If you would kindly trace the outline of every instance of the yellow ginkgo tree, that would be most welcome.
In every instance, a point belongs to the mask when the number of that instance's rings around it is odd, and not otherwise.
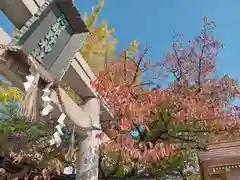
[[[98,72],[103,69],[105,65],[114,54],[115,52],[115,48],[117,43],[117,39],[113,37],[114,29],[108,29],[108,24],[106,20],[103,20],[100,24],[100,25],[96,27],[96,23],[98,19],[98,16],[104,5],[104,1],[101,1],[97,6],[96,8],[92,10],[91,14],[88,17],[87,13],[84,13],[83,18],[90,32],[85,41],[85,42],[80,51],[84,58],[92,69],[95,74],[98,75]]]
[[[115,29],[113,28],[108,29],[108,24],[106,20],[102,20],[100,24],[97,27],[96,24],[98,20],[99,13],[100,13],[104,5],[104,1],[101,1],[92,11],[89,16],[87,13],[84,13],[83,18],[90,32],[85,41],[85,42],[80,51],[84,58],[92,69],[95,74],[98,75],[99,71],[103,70],[103,69],[107,63],[117,59],[117,57],[116,46],[118,42],[116,38],[114,36]],[[130,45],[130,47],[127,51],[128,55],[133,54],[135,54],[138,48],[139,44],[137,41],[133,41]]]
[[[6,82],[2,79],[0,79],[0,101],[3,105],[7,103],[9,101],[18,101],[20,100],[22,95],[20,90],[18,88],[14,87],[12,87]]]

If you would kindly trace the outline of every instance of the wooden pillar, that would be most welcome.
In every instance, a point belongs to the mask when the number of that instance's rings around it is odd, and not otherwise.
[[[82,139],[80,144],[79,145],[80,150],[77,154],[76,171],[76,180],[98,180],[99,151],[99,147],[100,141],[96,136],[99,131],[97,130],[93,130],[88,132],[88,137]],[[85,120],[86,119],[81,119],[81,115],[79,118],[80,121],[88,121],[89,125],[90,126],[99,127],[100,129],[100,104],[97,98],[94,98],[90,100],[85,104],[84,109],[88,114],[89,115],[89,119]]]

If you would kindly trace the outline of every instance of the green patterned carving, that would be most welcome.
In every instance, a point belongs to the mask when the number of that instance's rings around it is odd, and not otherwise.
[[[64,31],[69,25],[68,21],[67,21],[65,16],[63,15],[65,14],[61,14],[57,19],[53,25],[52,24],[49,30],[43,39],[40,40],[37,47],[33,49],[32,53],[30,54],[36,58],[41,61],[44,57],[45,55],[51,52],[53,46],[56,42],[62,31]]]

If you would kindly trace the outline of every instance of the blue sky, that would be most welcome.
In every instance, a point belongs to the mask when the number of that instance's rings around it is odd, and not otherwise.
[[[221,52],[218,61],[218,67],[217,74],[220,75],[227,73],[232,77],[240,79],[240,72],[239,68],[240,64],[239,58],[240,26],[240,13],[239,9],[240,5],[240,0],[233,0],[229,1],[223,0],[105,0],[105,4],[103,10],[100,15],[100,20],[105,19],[109,22],[109,27],[113,27],[116,29],[115,36],[117,36],[119,42],[118,47],[119,51],[127,47],[132,40],[138,40],[143,45],[150,45],[151,48],[149,57],[155,60],[163,59],[163,51],[171,48],[172,35],[173,31],[184,33],[186,38],[189,39],[199,33],[202,23],[202,17],[207,16],[217,24],[216,35],[221,42],[225,44],[225,48]],[[75,0],[76,3],[81,12],[85,11],[90,12],[93,6],[97,4],[100,0]],[[1,26],[8,32],[12,32],[12,26],[4,16],[5,15],[0,14],[0,18]]]
[[[234,0],[229,1],[223,0],[119,0],[105,0],[105,5],[100,15],[100,19],[106,19],[109,23],[109,27],[114,27],[116,30],[115,34],[119,41],[118,48],[121,49],[128,47],[129,42],[136,39],[143,45],[150,45],[151,47],[149,58],[155,60],[163,59],[164,50],[171,48],[172,36],[173,31],[184,33],[186,39],[190,39],[199,33],[202,26],[202,17],[206,16],[215,21],[217,25],[216,34],[217,38],[223,43],[225,44],[225,48],[221,50],[217,64],[217,75],[229,74],[232,77],[240,80],[240,56],[239,52],[240,32],[240,0]],[[84,2],[80,0],[75,0],[81,12],[85,11],[90,12],[93,5],[96,5],[100,1],[96,0],[88,0]],[[235,103],[240,104],[239,100],[235,101]]]
[[[154,59],[162,59],[164,50],[170,49],[171,45],[173,31],[184,33],[187,39],[188,39],[199,33],[202,23],[202,17],[207,16],[217,24],[216,35],[221,42],[225,44],[225,48],[220,53],[218,64],[218,74],[220,75],[226,73],[230,74],[232,77],[240,79],[240,72],[239,67],[240,63],[239,58],[240,26],[240,13],[239,9],[240,5],[240,0],[232,0],[230,1],[222,0],[155,0],[105,0],[105,5],[101,14],[100,15],[100,19],[106,19],[109,23],[109,27],[113,27],[117,30],[115,34],[119,41],[118,49],[123,49],[128,46],[129,42],[135,39],[139,41],[143,45],[150,45],[151,47],[150,56]],[[98,0],[89,0],[85,2],[79,0],[75,0],[81,12],[86,11],[91,11],[92,6],[97,4]]]

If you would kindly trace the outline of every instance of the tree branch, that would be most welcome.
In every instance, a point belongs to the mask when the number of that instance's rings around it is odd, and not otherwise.
[[[143,53],[140,57],[137,63],[137,67],[133,78],[132,82],[131,82],[129,87],[133,85],[136,81],[138,73],[140,69],[140,66],[142,62],[144,59],[144,58],[146,55],[148,51],[148,47],[147,49],[146,47]]]

